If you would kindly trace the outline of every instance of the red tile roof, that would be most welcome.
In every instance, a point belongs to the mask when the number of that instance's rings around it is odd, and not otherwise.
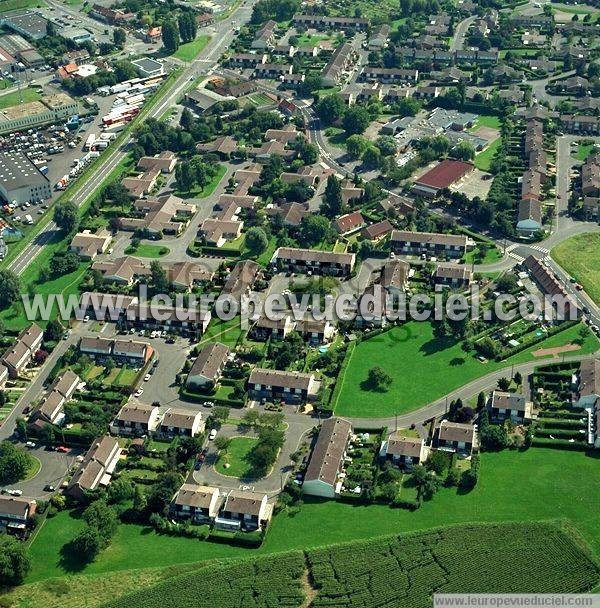
[[[466,162],[454,160],[445,160],[416,180],[416,184],[438,189],[443,189],[448,187],[459,180],[465,175],[474,169],[474,165]]]

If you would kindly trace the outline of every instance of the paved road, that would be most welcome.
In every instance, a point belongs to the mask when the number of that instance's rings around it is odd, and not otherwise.
[[[167,109],[176,103],[189,83],[202,73],[210,72],[215,66],[221,54],[231,43],[235,35],[230,26],[231,20],[227,19],[217,23],[214,27],[215,32],[210,41],[197,58],[188,65],[173,84],[167,94],[147,112],[143,115],[144,119],[161,116]],[[91,196],[104,180],[126,155],[127,146],[131,143],[133,136],[129,135],[119,148],[113,150],[103,157],[93,173],[85,183],[69,198],[80,207]],[[56,233],[58,226],[51,220],[46,227],[9,265],[9,269],[20,275],[24,272],[25,268],[37,257]],[[244,23],[250,19],[252,3],[248,3],[235,10],[231,16],[236,18],[240,23]]]
[[[467,32],[471,25],[478,19],[478,15],[474,15],[465,19],[457,24],[455,28],[454,36],[450,45],[450,53],[457,50],[461,50],[464,48],[465,38]]]

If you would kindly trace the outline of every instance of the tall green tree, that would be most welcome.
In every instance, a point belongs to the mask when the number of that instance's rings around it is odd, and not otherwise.
[[[326,216],[330,218],[334,218],[343,213],[345,207],[343,199],[341,181],[334,175],[330,175],[327,180],[326,188],[324,194],[321,206],[321,212]]]
[[[72,201],[66,201],[65,202],[59,203],[55,206],[53,218],[58,227],[68,233],[74,232],[77,228],[79,220],[78,208]]]
[[[165,22],[162,26],[162,40],[164,48],[170,53],[174,53],[179,48],[180,40],[179,31],[178,27],[174,22],[169,20]]]
[[[21,584],[25,578],[31,567],[31,561],[28,552],[27,545],[11,536],[4,534],[0,534],[0,586],[9,586]]]
[[[0,269],[0,309],[4,309],[10,307],[13,303],[17,301],[20,295],[21,288],[20,279],[14,272],[6,269]]]

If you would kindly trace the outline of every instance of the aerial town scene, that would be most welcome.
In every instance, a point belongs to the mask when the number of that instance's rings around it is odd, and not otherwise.
[[[600,0],[0,0],[0,608],[439,608],[446,606],[600,606]]]

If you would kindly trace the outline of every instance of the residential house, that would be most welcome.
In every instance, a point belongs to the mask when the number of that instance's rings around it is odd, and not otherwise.
[[[338,217],[334,222],[334,226],[337,232],[341,235],[346,235],[356,231],[365,226],[366,223],[360,211],[356,211]]]
[[[106,339],[98,337],[84,337],[80,339],[79,348],[80,353],[91,357],[98,363],[105,363],[108,359],[112,359],[117,365],[126,365],[135,369],[140,369],[150,360],[154,352],[151,346],[147,343],[130,340],[110,339]]]
[[[69,250],[78,254],[84,260],[94,260],[100,254],[105,253],[109,246],[112,239],[111,235],[106,231],[102,231],[97,234],[93,234],[89,229],[76,234],[70,243]]]
[[[43,331],[39,326],[34,323],[29,327],[21,331],[13,345],[7,349],[0,359],[0,363],[6,368],[7,372],[2,374],[5,378],[16,379],[32,361],[36,353],[41,347],[43,343]]]
[[[203,432],[205,428],[205,424],[202,418],[202,413],[199,411],[192,411],[179,408],[169,408],[164,415],[157,430],[162,436],[167,437],[181,436],[194,437]]]
[[[288,403],[302,403],[315,400],[320,388],[320,382],[316,380],[314,374],[258,368],[253,368],[248,381],[248,392],[251,399],[265,399],[269,401],[282,401]]]
[[[330,342],[335,335],[336,329],[334,324],[327,320],[316,320],[308,317],[297,320],[295,326],[295,331],[299,333],[306,342],[313,346],[324,344]]]
[[[600,116],[580,115],[561,115],[560,118],[561,125],[566,132],[574,134],[599,135],[600,133]]]
[[[84,499],[86,493],[109,485],[112,475],[121,455],[122,451],[116,438],[106,435],[100,439],[96,439],[85,455],[78,469],[69,482],[66,490],[67,494],[78,500]]]
[[[454,452],[463,455],[470,456],[475,446],[476,440],[476,433],[474,425],[452,422],[443,419],[438,429],[437,440],[437,448],[442,450]]]
[[[437,233],[414,232],[394,230],[391,235],[390,241],[392,250],[395,254],[410,255],[425,255],[432,257],[455,259],[461,259],[466,253],[469,245],[469,241],[467,237],[463,235],[458,235]]]
[[[123,231],[142,231],[152,236],[158,236],[163,234],[180,235],[187,226],[191,218],[196,212],[196,204],[186,203],[181,199],[173,195],[167,195],[156,198],[141,199],[134,202],[134,211],[137,217],[126,217],[120,218],[120,226]]]
[[[387,439],[382,442],[379,454],[382,459],[386,460],[403,469],[411,470],[414,465],[422,464],[426,459],[428,455],[428,449],[423,438],[413,437],[403,435],[402,431],[395,431],[389,435]]]
[[[191,368],[186,381],[186,386],[193,388],[203,388],[217,383],[221,376],[230,354],[229,347],[217,342],[209,342],[204,345],[198,354]]]
[[[170,515],[176,519],[182,520],[189,519],[194,523],[201,524],[212,523],[217,516],[222,502],[218,488],[216,488],[188,483],[184,483],[175,495],[170,506]]]
[[[24,536],[28,525],[36,510],[37,505],[35,500],[22,497],[16,497],[2,494],[0,497],[0,528],[4,528],[9,533],[14,533],[20,536]]]
[[[146,435],[154,433],[158,428],[160,417],[158,407],[134,402],[130,402],[122,406],[116,417],[111,424],[111,432],[117,434]]]
[[[406,83],[416,83],[419,78],[419,71],[415,69],[389,68],[366,66],[361,70],[360,79],[363,81],[383,83],[387,84]]]
[[[321,75],[323,86],[330,87],[338,85],[341,81],[344,74],[356,60],[357,56],[355,51],[351,44],[345,42],[336,48],[327,64],[325,66]]]
[[[265,49],[273,45],[276,37],[277,23],[273,20],[267,20],[264,24],[257,32],[255,37],[251,44],[252,49]]]
[[[494,390],[491,395],[487,405],[489,412],[491,421],[496,422],[502,422],[508,419],[517,424],[522,424],[532,419],[532,403],[526,400],[525,394]]]
[[[581,361],[579,371],[575,405],[578,407],[592,407],[597,404],[600,399],[600,359],[592,358],[594,359],[585,359]]]
[[[473,273],[471,267],[466,265],[450,264],[439,264],[434,272],[433,280],[436,285],[440,285],[456,289],[464,290],[469,288],[473,280]]]
[[[288,272],[309,273],[318,275],[349,276],[354,268],[356,258],[355,254],[343,253],[336,253],[324,251],[319,251],[307,249],[300,249],[284,247],[280,247],[275,252],[271,261],[280,271]]]
[[[303,490],[304,494],[330,498],[334,498],[340,494],[342,486],[341,475],[343,471],[346,453],[352,432],[352,424],[343,418],[333,417],[323,421],[306,470],[303,483]]]
[[[224,286],[221,292],[221,297],[240,298],[249,294],[253,286],[260,274],[261,268],[254,260],[245,260],[241,262],[238,262],[228,276]]]
[[[372,224],[366,227],[361,231],[361,235],[366,239],[377,242],[385,238],[390,235],[393,230],[393,226],[388,219]]]
[[[353,17],[330,16],[326,15],[300,14],[296,14],[293,18],[294,26],[301,26],[306,28],[323,29],[350,30],[357,30],[361,31],[367,29],[369,25],[368,19]]]
[[[268,496],[264,494],[240,490],[231,490],[227,495],[224,505],[215,520],[215,525],[217,529],[251,531],[265,528],[268,524],[272,516],[272,505],[268,505]]]
[[[262,316],[256,321],[251,330],[251,335],[254,340],[261,341],[266,341],[270,339],[276,341],[285,339],[290,332],[294,330],[294,323],[292,317],[287,315],[280,319],[271,319],[266,316]]]
[[[144,171],[149,171],[158,169],[162,174],[171,174],[174,170],[178,161],[177,156],[172,152],[168,151],[164,151],[154,156],[144,156],[140,158],[137,164],[137,169]]]
[[[408,283],[410,268],[409,262],[398,259],[392,259],[385,262],[382,268],[380,284],[390,295],[394,296],[405,292],[408,288]]]

